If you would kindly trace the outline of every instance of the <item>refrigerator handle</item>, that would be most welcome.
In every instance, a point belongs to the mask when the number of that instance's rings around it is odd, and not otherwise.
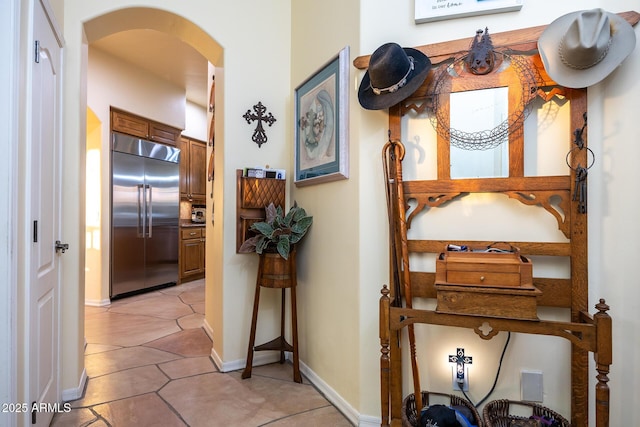
[[[149,190],[148,201],[147,205],[148,223],[148,235],[147,237],[151,238],[152,236],[152,217],[153,219],[152,208],[153,204],[152,197],[152,192],[153,190],[152,185],[148,184],[147,186]]]
[[[144,234],[145,222],[146,211],[143,203],[144,191],[143,185],[139,184],[137,187],[137,212],[138,210],[136,232],[138,238],[144,238]]]

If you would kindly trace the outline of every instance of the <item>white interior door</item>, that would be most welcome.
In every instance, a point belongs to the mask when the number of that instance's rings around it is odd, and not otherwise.
[[[59,311],[60,274],[59,261],[61,254],[56,251],[56,241],[61,239],[61,166],[60,92],[61,84],[61,47],[42,5],[36,0],[34,6],[34,55],[31,85],[32,114],[30,154],[31,161],[30,190],[30,208],[32,229],[30,259],[30,282],[27,286],[29,310],[29,332],[27,356],[29,361],[28,381],[30,405],[55,404],[60,402],[59,361],[60,348],[59,341],[60,318]],[[48,427],[54,412],[44,409],[31,414],[31,424]]]

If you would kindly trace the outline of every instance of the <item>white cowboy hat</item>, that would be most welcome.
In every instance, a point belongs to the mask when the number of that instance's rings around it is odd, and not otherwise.
[[[556,83],[569,88],[584,88],[600,82],[618,67],[634,49],[636,42],[636,38],[634,30],[628,22],[616,14],[608,12],[602,9],[594,9],[573,12],[560,17],[547,26],[538,39],[538,49],[547,73]]]

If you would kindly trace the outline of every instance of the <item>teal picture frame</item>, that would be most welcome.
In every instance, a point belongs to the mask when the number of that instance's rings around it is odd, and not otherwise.
[[[348,89],[350,52],[347,46],[295,89],[294,98],[294,127],[294,154],[295,160],[294,182],[296,186],[302,186],[340,180],[348,178],[348,119],[349,97]]]

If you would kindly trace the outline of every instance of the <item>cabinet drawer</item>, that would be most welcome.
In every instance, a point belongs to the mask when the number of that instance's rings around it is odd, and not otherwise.
[[[510,273],[483,271],[448,271],[446,282],[450,283],[483,285],[488,286],[496,286],[513,287],[520,286],[521,277],[518,272]]]
[[[181,237],[183,240],[199,238],[203,237],[203,229],[198,227],[190,227],[188,228],[183,228],[181,232]]]

